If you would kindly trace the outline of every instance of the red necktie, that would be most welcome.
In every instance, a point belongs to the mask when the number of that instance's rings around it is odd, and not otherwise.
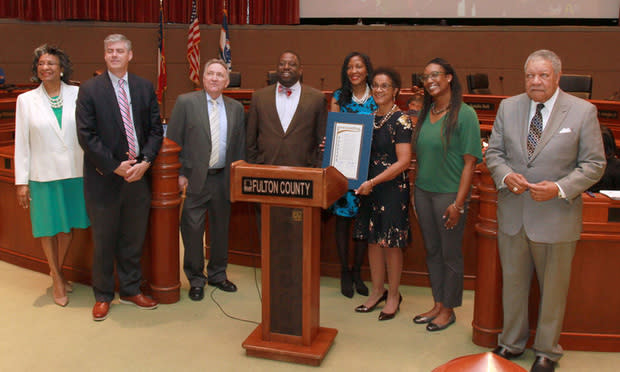
[[[126,134],[128,145],[128,158],[131,160],[136,158],[137,154],[136,148],[134,128],[132,123],[129,109],[129,105],[127,95],[125,91],[124,86],[125,81],[123,79],[119,79],[119,106]]]
[[[281,93],[286,93],[286,96],[289,98],[292,93],[292,89],[282,86],[284,85],[279,85],[278,88],[278,92]]]

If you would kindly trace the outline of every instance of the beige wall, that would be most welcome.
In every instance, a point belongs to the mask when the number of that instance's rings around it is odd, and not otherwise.
[[[495,94],[510,95],[522,92],[522,72],[524,60],[531,51],[542,48],[552,49],[562,57],[564,73],[588,73],[593,75],[593,99],[604,99],[620,88],[620,27],[528,27],[356,26],[231,26],[230,30],[233,70],[242,72],[242,88],[259,88],[265,85],[266,71],[274,68],[281,50],[294,49],[301,55],[304,70],[304,82],[318,88],[333,89],[339,86],[339,71],[344,56],[350,51],[356,50],[367,53],[375,66],[388,65],[395,67],[402,73],[405,87],[409,87],[411,73],[421,71],[427,61],[439,55],[454,65],[465,88],[465,74],[473,72],[488,72],[490,81],[490,89]],[[0,34],[5,41],[0,53],[0,64],[5,70],[8,83],[22,83],[28,80],[32,49],[44,42],[57,43],[69,53],[75,65],[74,79],[87,80],[94,70],[104,66],[102,40],[109,33],[120,32],[125,34],[134,42],[134,59],[130,70],[155,82],[157,71],[156,60],[157,24],[94,23],[88,22],[34,23],[0,20]],[[186,47],[187,25],[167,25],[165,40],[168,74],[168,92],[165,111],[169,115],[177,95],[193,88],[187,77]],[[208,59],[216,56],[219,34],[219,25],[201,27],[201,55],[203,63]]]

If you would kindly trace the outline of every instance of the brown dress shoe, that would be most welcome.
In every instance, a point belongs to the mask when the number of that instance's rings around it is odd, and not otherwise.
[[[108,315],[109,311],[110,303],[108,302],[96,302],[92,310],[93,320],[97,321],[101,321],[106,319]]]
[[[124,304],[133,304],[140,308],[145,310],[154,309],[158,307],[158,303],[154,300],[141,293],[133,296],[120,296],[120,302]]]

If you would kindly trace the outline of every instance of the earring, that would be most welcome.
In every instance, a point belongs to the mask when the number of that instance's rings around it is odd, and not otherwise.
[[[63,77],[64,75],[63,71],[62,73],[61,71],[60,76]]]

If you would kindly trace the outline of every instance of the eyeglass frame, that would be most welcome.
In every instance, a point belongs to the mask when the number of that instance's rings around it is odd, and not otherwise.
[[[438,79],[439,75],[447,75],[447,73],[443,71],[434,71],[429,74],[424,74],[420,75],[420,81],[423,85],[429,78],[434,81],[435,81]]]
[[[384,84],[378,85],[374,83],[371,84],[371,89],[374,90],[384,90],[384,91],[390,88],[393,88],[393,85],[391,84]]]

